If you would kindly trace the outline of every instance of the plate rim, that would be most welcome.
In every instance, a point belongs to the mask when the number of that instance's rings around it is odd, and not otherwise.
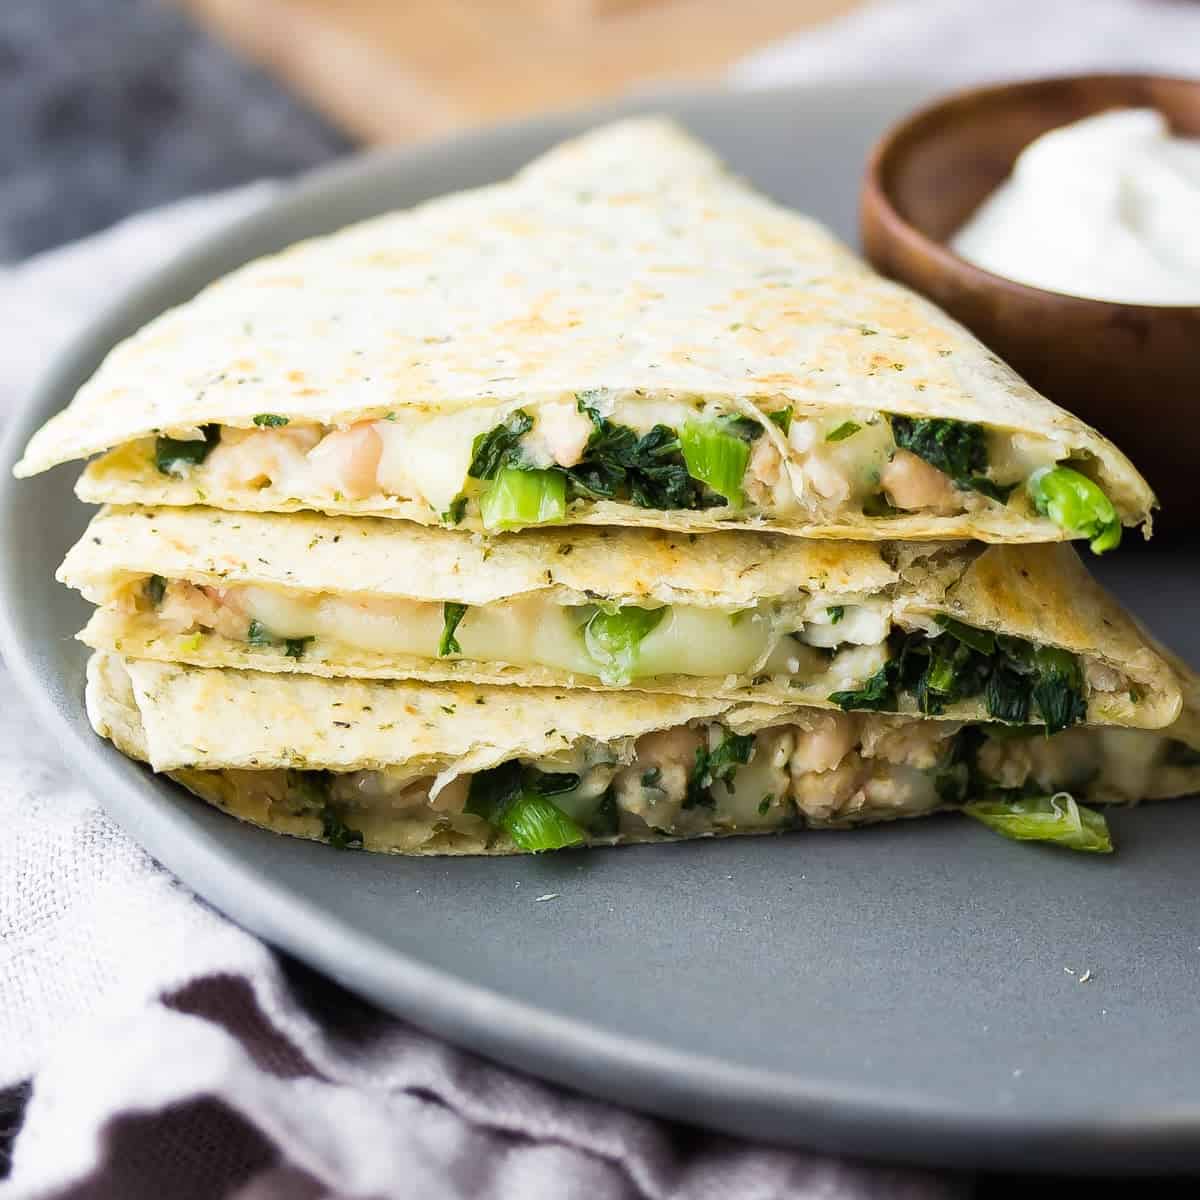
[[[21,693],[61,740],[70,766],[84,777],[106,812],[162,865],[239,926],[319,970],[415,1026],[515,1069],[623,1107],[752,1139],[879,1160],[956,1167],[1130,1174],[1200,1166],[1200,1103],[1132,1114],[1113,1105],[1089,1116],[1051,1121],[989,1111],[948,1113],[943,1102],[912,1089],[912,1094],[754,1068],[620,1034],[507,997],[385,944],[278,881],[256,874],[248,858],[232,855],[189,822],[173,791],[147,777],[139,788],[132,779],[129,762],[113,747],[70,723],[41,679],[38,663],[22,637],[8,600],[21,581],[6,525],[0,528],[0,652]],[[642,92],[617,101],[543,114],[410,147],[372,151],[305,173],[261,206],[195,241],[118,295],[78,332],[11,409],[0,444],[0,515],[19,511],[21,483],[10,472],[32,430],[61,406],[64,382],[97,357],[138,311],[179,277],[201,269],[291,210],[320,201],[339,189],[360,186],[381,171],[399,171],[502,138],[546,134],[644,111],[694,112],[707,106],[793,104],[811,96],[867,90],[899,99],[903,112],[933,90],[929,82],[895,81],[870,84],[818,82],[757,89],[674,88]],[[69,465],[54,469],[65,481]]]

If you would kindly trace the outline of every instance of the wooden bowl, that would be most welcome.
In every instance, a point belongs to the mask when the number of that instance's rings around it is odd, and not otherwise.
[[[1155,306],[1082,299],[1014,282],[969,263],[945,245],[980,203],[1007,178],[1020,151],[1037,136],[1054,128],[1113,107],[1158,108],[1178,135],[1200,135],[1200,81],[1141,75],[1091,75],[990,86],[956,93],[915,113],[891,129],[872,150],[861,196],[861,234],[867,257],[876,269],[925,295],[964,324],[1048,397],[1099,429],[1126,452],[1155,488],[1163,507],[1160,526],[1174,533],[1191,526],[1191,510],[1200,494],[1200,306]]]

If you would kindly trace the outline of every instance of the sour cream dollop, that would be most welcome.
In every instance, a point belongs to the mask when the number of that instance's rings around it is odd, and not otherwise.
[[[1200,140],[1172,136],[1163,115],[1152,109],[1121,109],[1107,112],[1048,132],[1030,144],[1017,159],[1011,178],[983,203],[951,241],[951,247],[964,258],[992,272],[1025,284],[1091,299],[1154,305],[1200,305]]]

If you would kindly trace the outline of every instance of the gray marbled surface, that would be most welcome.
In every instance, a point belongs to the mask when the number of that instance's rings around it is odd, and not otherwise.
[[[219,189],[262,176],[286,176],[348,150],[348,141],[259,69],[240,61],[162,0],[0,0],[0,261],[11,261],[98,230],[129,214],[190,194]]]

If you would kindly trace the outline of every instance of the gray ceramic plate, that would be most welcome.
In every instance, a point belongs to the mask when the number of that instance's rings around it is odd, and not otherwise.
[[[81,707],[84,650],[70,637],[85,621],[85,606],[51,577],[87,515],[71,496],[72,468],[16,485],[8,469],[32,429],[64,403],[114,340],[247,258],[387,208],[502,177],[558,139],[612,114],[613,109],[537,121],[395,156],[373,157],[311,179],[274,206],[185,257],[105,315],[14,418],[0,462],[0,628],[3,651],[22,688],[116,818],[161,861],[233,919],[419,1025],[512,1065],[623,1103],[738,1133],[851,1153],[952,1164],[1099,1170],[1200,1167],[1200,916],[1195,902],[1200,806],[1157,805],[1113,818],[1121,851],[1109,861],[1009,843],[962,819],[939,819],[847,834],[817,834],[498,860],[404,860],[343,853],[246,829],[155,779],[92,737]],[[856,184],[866,148],[883,126],[917,99],[915,91],[851,88],[665,99],[645,105],[675,112],[758,184],[853,236]],[[1197,659],[1200,645],[1190,614],[1200,593],[1200,560],[1128,550],[1105,564],[1107,578],[1159,632]]]

